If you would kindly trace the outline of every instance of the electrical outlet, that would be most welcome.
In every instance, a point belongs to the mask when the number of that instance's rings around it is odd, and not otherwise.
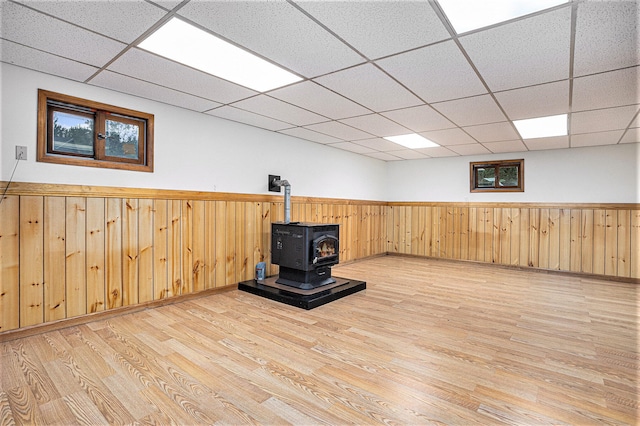
[[[25,146],[17,146],[14,148],[16,148],[15,152],[16,160],[27,160],[27,147]]]

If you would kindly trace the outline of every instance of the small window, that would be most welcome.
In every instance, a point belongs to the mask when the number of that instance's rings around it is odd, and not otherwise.
[[[470,163],[470,188],[471,192],[524,192],[524,159],[517,160],[509,160],[490,162],[474,162]]]
[[[37,161],[74,165],[153,172],[153,115],[51,92],[38,90],[38,144]]]

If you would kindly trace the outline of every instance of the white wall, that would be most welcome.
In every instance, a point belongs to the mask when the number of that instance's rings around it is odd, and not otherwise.
[[[20,161],[13,180],[24,182],[94,185],[144,188],[211,191],[245,193],[267,193],[267,178],[269,174],[280,175],[292,183],[292,195],[351,199],[401,201],[639,203],[640,199],[639,165],[640,148],[638,144],[477,156],[391,162],[387,163],[336,149],[155,102],[8,65],[1,63],[0,68],[0,94],[2,111],[0,117],[0,180],[8,181],[15,164],[15,144],[28,146],[28,161]],[[37,109],[37,88],[50,90],[155,114],[155,173],[147,173],[41,163],[35,162]],[[525,158],[525,193],[469,193],[469,162],[491,159],[512,159]],[[330,172],[325,168],[330,163]]]
[[[267,193],[268,174],[278,175],[292,183],[292,195],[371,200],[385,200],[384,181],[387,166],[384,162],[333,148],[175,107],[24,69],[2,63],[0,67],[1,84],[0,180],[8,181],[15,164],[15,145],[28,146],[28,160],[19,162],[13,181],[24,182],[89,185],[244,193]],[[155,146],[154,173],[148,173],[44,163],[36,162],[37,108],[37,92],[39,88],[155,114]]]
[[[623,144],[617,145],[479,156],[442,158],[388,163],[387,201],[442,201],[465,202],[529,202],[606,203],[640,203],[640,179],[638,170],[640,163],[640,144]],[[469,162],[478,161],[521,158],[525,159],[525,191],[518,193],[471,193],[469,186]]]

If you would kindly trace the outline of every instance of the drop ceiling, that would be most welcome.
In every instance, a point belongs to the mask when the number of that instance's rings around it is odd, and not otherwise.
[[[386,161],[542,150],[640,142],[640,84],[640,12],[637,0],[596,0],[574,1],[474,31],[457,34],[437,1],[325,1],[99,0],[89,1],[1,0],[0,55],[2,62],[173,105]],[[144,51],[136,45],[174,16],[179,18],[258,55],[300,76],[303,81],[262,94]],[[515,120],[568,113],[569,136],[522,140],[511,120]],[[409,150],[382,137],[416,132],[441,146]]]

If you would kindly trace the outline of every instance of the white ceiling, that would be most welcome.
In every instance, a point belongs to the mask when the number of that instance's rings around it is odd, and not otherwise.
[[[576,0],[553,8],[468,33],[456,34],[436,0],[313,1],[137,0],[1,0],[0,55],[3,62],[185,108],[387,161],[410,159],[527,151],[640,142],[638,113],[640,106],[640,10],[638,0]],[[298,83],[262,94],[154,55],[135,46],[174,15],[278,64],[304,78]],[[522,140],[510,120],[536,117],[569,113],[570,136]],[[410,150],[381,137],[415,132],[437,142],[441,147]]]

